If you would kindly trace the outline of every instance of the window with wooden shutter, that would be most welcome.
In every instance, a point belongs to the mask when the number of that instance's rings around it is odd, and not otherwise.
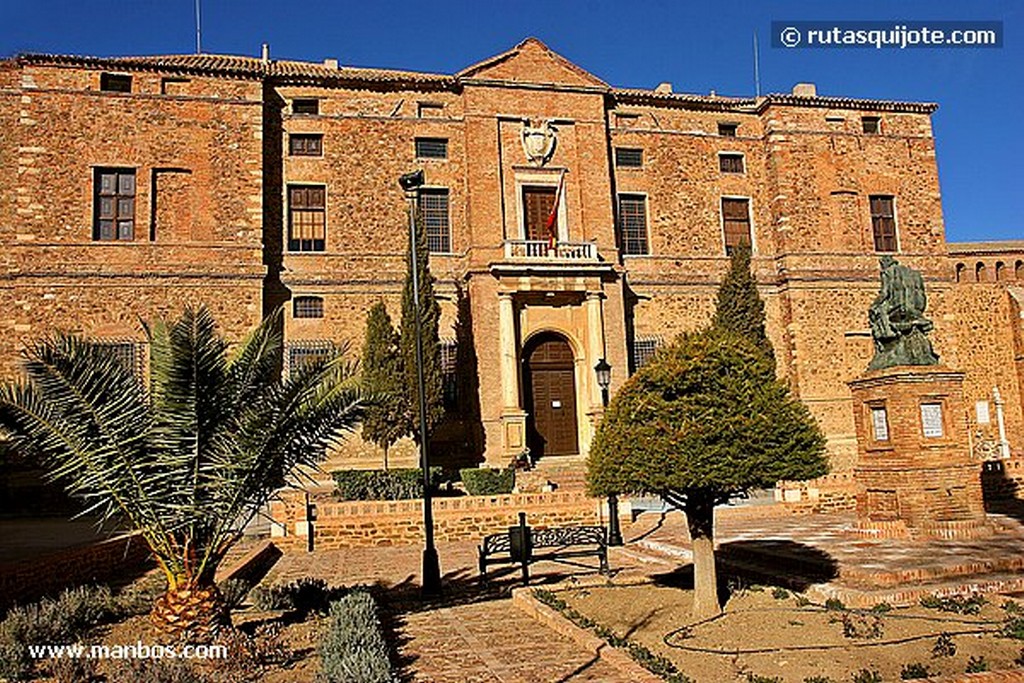
[[[726,255],[731,255],[734,248],[741,245],[750,246],[752,242],[751,237],[749,206],[749,200],[744,198],[722,198],[721,202],[725,249]]]
[[[94,216],[93,239],[101,241],[130,241],[134,239],[136,181],[136,173],[134,169],[115,168],[101,168],[94,171]]]
[[[447,253],[451,251],[450,223],[449,218],[449,194],[447,189],[426,188],[419,191],[419,206],[422,225],[425,234],[428,250],[433,253]]]
[[[643,195],[619,194],[618,228],[620,245],[623,255],[648,255],[647,225],[646,216],[646,199]]]
[[[724,173],[733,173],[744,174],[744,158],[742,154],[736,153],[721,153],[719,156],[720,171]]]
[[[896,226],[894,212],[894,200],[893,196],[873,195],[869,197],[875,252],[896,252],[898,248],[897,243]]]
[[[288,186],[288,193],[288,247],[289,251],[324,251],[326,233],[325,188],[321,186]]]
[[[323,138],[323,134],[291,134],[289,137],[289,154],[292,156],[322,156],[323,150],[322,144]]]

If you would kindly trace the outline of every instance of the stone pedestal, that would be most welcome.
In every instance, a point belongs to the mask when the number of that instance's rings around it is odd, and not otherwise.
[[[980,464],[972,461],[967,439],[967,427],[962,388],[964,374],[939,366],[901,366],[868,372],[850,383],[858,445],[858,456],[854,472],[857,494],[857,530],[870,535],[953,538],[983,536],[993,532],[986,522],[980,476]]]

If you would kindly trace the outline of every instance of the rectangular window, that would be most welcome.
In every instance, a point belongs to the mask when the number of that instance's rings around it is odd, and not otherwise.
[[[451,247],[449,213],[449,194],[447,189],[424,188],[419,192],[419,206],[421,219],[425,233],[428,250],[433,253],[450,253]]]
[[[100,77],[100,91],[131,93],[132,80],[132,76],[123,74],[102,73]]]
[[[325,251],[326,218],[325,201],[325,188],[321,186],[288,186],[288,251]]]
[[[943,426],[943,412],[941,403],[922,403],[920,407],[923,436],[927,438],[942,438],[944,433]]]
[[[732,123],[719,123],[717,127],[719,136],[730,137],[737,137],[738,124]]]
[[[874,116],[865,116],[861,118],[863,134],[880,134],[880,117]]]
[[[624,255],[648,255],[646,209],[646,198],[642,195],[620,194],[618,222],[620,246]]]
[[[742,154],[734,153],[721,153],[719,156],[720,171],[724,173],[731,173],[744,174],[744,158]]]
[[[633,363],[633,371],[638,370],[648,362],[662,343],[662,338],[658,336],[651,336],[649,337],[639,337],[634,340],[632,357]]]
[[[894,197],[890,196],[873,195],[869,197],[875,252],[897,252],[897,245],[896,225],[894,214]]]
[[[314,296],[297,296],[293,301],[293,318],[324,318],[324,301],[322,297]]]
[[[292,156],[322,156],[323,152],[322,146],[323,138],[323,134],[289,134],[289,154]]]
[[[170,95],[181,95],[186,94],[187,88],[190,80],[186,78],[170,77],[163,77],[161,80],[161,94]]]
[[[415,154],[417,159],[447,159],[448,155],[448,140],[441,138],[415,138]]]
[[[134,239],[136,179],[135,169],[113,168],[101,168],[94,171],[94,216],[93,239],[101,241],[130,241]]]
[[[641,168],[643,164],[643,150],[635,148],[615,148],[614,152],[615,156],[615,166],[619,168]]]
[[[734,248],[742,244],[749,247],[752,243],[748,199],[722,198],[721,202],[725,249],[726,255],[731,255]]]
[[[98,340],[93,343],[106,351],[138,378],[142,378],[144,374],[145,344],[133,341],[120,341]]]
[[[889,440],[889,432],[887,418],[887,409],[883,406],[874,406],[870,408],[872,432],[874,440],[884,442]]]
[[[435,103],[419,103],[417,109],[417,114],[418,118],[441,118],[443,114],[443,105]]]
[[[455,411],[458,407],[458,398],[457,351],[457,342],[450,339],[442,339],[440,346],[443,398],[444,407],[446,411]]]
[[[287,343],[286,348],[285,361],[287,365],[286,370],[288,374],[298,371],[310,364],[330,359],[336,354],[336,346],[328,340],[303,340]]]
[[[292,114],[300,114],[315,115],[319,114],[319,100],[314,98],[304,98],[300,99],[294,99],[292,102]]]

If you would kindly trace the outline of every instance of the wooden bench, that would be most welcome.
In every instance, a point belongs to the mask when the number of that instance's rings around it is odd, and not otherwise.
[[[535,530],[526,525],[526,514],[521,512],[518,526],[510,527],[508,532],[486,536],[478,549],[478,561],[481,580],[487,580],[487,567],[495,565],[520,565],[524,584],[529,581],[529,564],[540,561],[553,561],[593,569],[588,565],[573,562],[574,558],[595,557],[599,560],[598,572],[606,575],[609,570],[607,556],[607,529],[602,526],[584,526],[562,527]]]

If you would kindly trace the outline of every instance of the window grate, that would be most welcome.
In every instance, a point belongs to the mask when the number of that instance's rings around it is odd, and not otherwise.
[[[443,402],[446,410],[454,410],[458,405],[458,386],[457,361],[458,351],[457,342],[452,339],[442,339],[440,345],[440,363],[442,375]]]
[[[293,114],[298,114],[315,115],[319,114],[319,100],[314,98],[304,98],[300,99],[294,99],[292,102],[292,110]]]
[[[615,148],[615,165],[619,168],[641,168],[643,165],[643,150],[638,148]]]
[[[321,186],[288,186],[289,208],[289,226],[288,247],[289,251],[324,251],[326,233],[325,188]]]
[[[335,344],[328,340],[304,340],[291,342],[286,345],[287,352],[285,356],[287,365],[286,370],[287,374],[298,371],[312,363],[316,363],[331,359],[337,352]]]
[[[869,197],[875,252],[897,252],[897,245],[896,226],[894,212],[894,196],[873,195]]]
[[[750,246],[752,242],[751,237],[749,209],[749,199],[722,198],[722,212],[725,248],[726,255],[731,255],[735,247],[742,245]]]
[[[736,137],[738,130],[738,124],[732,123],[719,123],[717,127],[719,136],[728,137]]]
[[[448,159],[448,140],[443,138],[415,138],[415,156],[419,159]]]
[[[322,144],[324,139],[322,134],[291,134],[289,137],[289,154],[292,156],[322,156],[323,150]]]
[[[660,336],[646,336],[636,338],[633,343],[633,351],[632,356],[634,372],[644,366],[651,358],[657,350],[663,343],[663,338]]]
[[[447,189],[440,189],[428,188],[420,191],[418,199],[421,219],[426,238],[428,250],[433,253],[449,253],[451,249],[450,224],[449,217],[449,194]]]
[[[322,297],[314,296],[298,296],[293,301],[293,318],[324,318],[324,301]]]
[[[719,155],[719,159],[720,171],[724,173],[736,173],[740,174],[744,173],[744,158],[742,154],[732,154],[724,153]]]
[[[624,255],[646,255],[648,252],[646,210],[646,201],[644,196],[623,194],[619,198],[619,211],[618,222],[620,246]]]
[[[147,345],[143,342],[139,342],[132,340],[108,340],[93,340],[94,345],[109,352],[115,359],[132,372],[139,379],[144,378]]]
[[[134,239],[134,226],[136,183],[136,174],[134,169],[103,168],[94,170],[94,216],[93,239],[100,241],[130,241]]]

